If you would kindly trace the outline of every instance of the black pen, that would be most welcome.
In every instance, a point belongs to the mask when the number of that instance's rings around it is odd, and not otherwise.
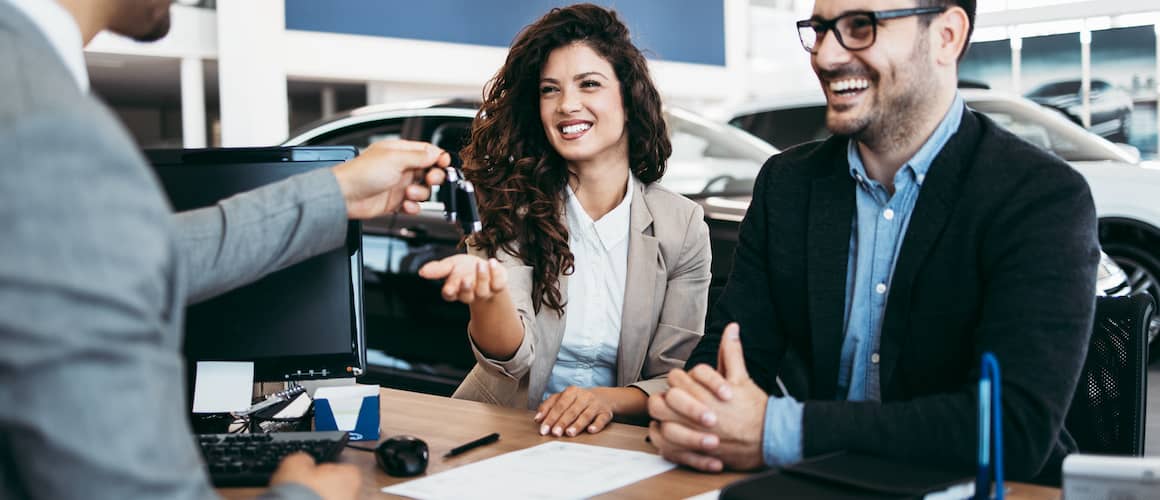
[[[454,448],[444,455],[445,458],[455,456],[478,447],[496,442],[500,437],[500,433],[493,433],[488,435],[464,444]]]

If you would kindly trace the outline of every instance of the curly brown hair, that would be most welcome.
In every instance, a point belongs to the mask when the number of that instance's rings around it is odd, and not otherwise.
[[[569,247],[569,233],[563,217],[564,191],[569,175],[565,161],[550,144],[539,116],[539,81],[543,67],[552,51],[578,42],[586,45],[610,63],[618,78],[627,122],[629,166],[634,176],[645,184],[661,179],[671,150],[660,97],[650,77],[645,57],[632,43],[627,28],[612,11],[589,3],[554,9],[520,32],[508,53],[505,63],[485,88],[484,101],[474,122],[470,142],[461,152],[466,176],[477,187],[483,230],[472,236],[471,244],[494,258],[501,249],[533,268],[532,301],[537,314],[543,304],[562,315],[564,306],[559,286],[559,275],[572,272],[574,259]]]

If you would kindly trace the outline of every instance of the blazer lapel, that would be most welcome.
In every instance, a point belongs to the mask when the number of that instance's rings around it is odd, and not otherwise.
[[[630,222],[626,278],[617,361],[617,385],[622,386],[638,380],[646,356],[650,338],[656,327],[657,315],[654,311],[656,283],[659,272],[659,243],[652,233],[653,218],[647,203],[644,184],[636,180],[636,188],[630,207]]]
[[[558,282],[561,300],[565,307],[559,314],[545,305],[541,305],[541,309],[536,315],[536,321],[534,345],[536,353],[529,371],[528,392],[529,408],[535,408],[540,404],[541,398],[549,380],[560,350],[567,320],[568,286],[569,276],[561,273]],[[565,202],[559,221],[567,227],[567,206]]]
[[[880,386],[885,393],[898,360],[903,343],[909,331],[907,325],[914,282],[924,262],[944,229],[960,194],[961,179],[973,158],[979,135],[979,120],[968,109],[963,112],[962,122],[958,130],[935,158],[925,178],[896,261],[881,332],[879,353],[881,357],[880,374]]]
[[[559,353],[567,319],[567,306],[560,315],[543,304],[540,311],[536,316],[536,334],[535,343],[536,353],[529,371],[528,388],[528,400],[533,403],[529,408],[535,408],[540,402]],[[561,274],[559,280],[559,284],[562,302],[567,305],[568,276]]]
[[[848,172],[848,163],[844,158],[845,147],[837,148],[827,161],[835,166],[830,175],[813,180],[810,196],[807,236],[807,271],[808,301],[813,364],[813,387],[809,398],[826,400],[835,398],[843,332],[846,296],[846,279],[852,221],[855,213],[855,200],[854,183]]]

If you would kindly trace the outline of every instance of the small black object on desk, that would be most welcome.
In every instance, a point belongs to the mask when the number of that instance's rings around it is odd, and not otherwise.
[[[379,444],[375,450],[376,461],[381,469],[388,475],[399,477],[415,476],[424,472],[427,466],[429,453],[427,443],[415,437],[406,435],[400,435],[391,437]]]
[[[444,455],[444,458],[451,457],[458,455],[484,445],[490,444],[498,441],[500,437],[500,433],[492,433],[488,435],[464,444],[454,448]]]

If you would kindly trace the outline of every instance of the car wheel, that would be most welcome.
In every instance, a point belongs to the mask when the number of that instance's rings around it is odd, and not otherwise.
[[[1129,285],[1132,293],[1144,292],[1151,295],[1155,304],[1160,304],[1160,259],[1136,245],[1119,243],[1108,243],[1103,245],[1103,249],[1124,272],[1127,276]],[[1152,318],[1148,327],[1148,334],[1150,359],[1155,359],[1160,353],[1160,341],[1156,340],[1160,330],[1160,310]]]

